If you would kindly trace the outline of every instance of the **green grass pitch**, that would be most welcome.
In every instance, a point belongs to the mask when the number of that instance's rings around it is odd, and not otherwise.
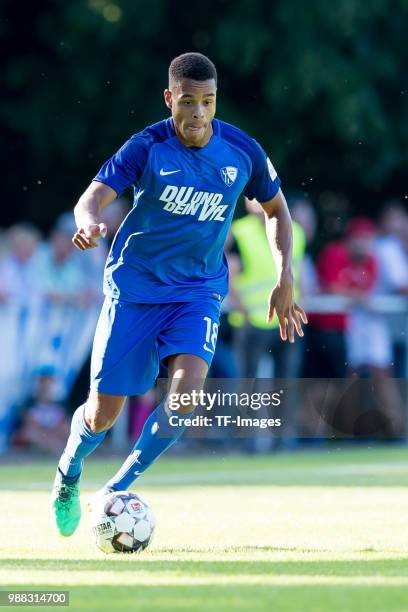
[[[93,548],[85,511],[80,528],[72,538],[62,539],[54,532],[49,513],[49,492],[56,464],[49,461],[16,465],[0,465],[0,496],[1,518],[0,575],[1,589],[58,589],[70,591],[70,610],[200,611],[263,610],[303,612],[408,612],[408,448],[382,449],[340,450],[252,457],[211,455],[201,458],[161,458],[140,481],[136,489],[154,508],[158,523],[154,541],[147,551],[135,556],[106,555]],[[82,504],[116,470],[120,461],[87,460],[82,487]]]

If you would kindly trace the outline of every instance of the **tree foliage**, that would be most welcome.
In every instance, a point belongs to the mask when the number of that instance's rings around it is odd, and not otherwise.
[[[404,168],[408,148],[406,20],[408,0],[335,0],[331,4],[321,0],[210,0],[205,3],[163,0],[39,0],[21,8],[21,4],[5,0],[1,5],[0,36],[7,59],[2,77],[0,116],[3,132],[3,154],[8,167],[4,196],[10,204],[2,223],[24,216],[48,227],[59,211],[71,207],[99,166],[132,133],[167,115],[162,99],[170,58],[186,50],[199,50],[211,56],[219,70],[219,116],[242,127],[261,142],[270,153],[284,181],[285,188],[317,194],[326,191],[342,192],[354,199],[353,207],[370,210],[372,203],[391,195],[404,196]]]

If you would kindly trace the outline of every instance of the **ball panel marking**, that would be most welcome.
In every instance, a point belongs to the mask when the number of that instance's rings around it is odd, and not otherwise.
[[[150,524],[146,521],[145,520],[141,520],[135,524],[133,531],[133,534],[136,540],[140,541],[138,542],[143,542],[148,539],[151,533],[151,528]]]
[[[125,505],[122,499],[120,498],[114,498],[110,503],[107,509],[107,514],[109,515],[116,516],[120,515],[125,507]]]
[[[117,531],[122,532],[132,532],[135,525],[135,521],[133,517],[129,514],[127,512],[123,512],[123,513],[116,517],[114,522]]]
[[[135,500],[131,499],[126,505],[126,509],[130,515],[140,518],[144,517],[146,513],[146,508],[142,501],[140,500]]]

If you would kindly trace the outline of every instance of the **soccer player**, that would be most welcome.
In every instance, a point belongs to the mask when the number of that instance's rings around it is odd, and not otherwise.
[[[161,360],[167,367],[171,393],[188,393],[197,388],[197,381],[204,381],[216,347],[220,305],[228,290],[228,272],[223,249],[238,197],[243,190],[249,199],[256,198],[264,208],[268,239],[279,271],[279,279],[270,296],[267,316],[270,321],[275,311],[279,320],[281,339],[293,342],[296,333],[303,337],[302,324],[307,322],[305,312],[293,301],[293,277],[291,267],[292,243],[291,220],[275,169],[261,146],[238,128],[214,118],[216,105],[217,75],[215,65],[201,53],[186,53],[173,59],[169,68],[169,86],[164,92],[164,101],[172,115],[134,135],[105,163],[79,200],[74,210],[77,227],[73,242],[79,250],[95,248],[107,229],[99,220],[99,213],[132,184],[135,194],[133,207],[117,232],[107,260],[104,278],[105,299],[96,330],[92,354],[89,398],[73,415],[70,435],[59,463],[53,489],[53,508],[58,531],[68,537],[76,530],[80,519],[79,482],[84,460],[102,441],[122,410],[126,397],[144,393],[154,385]],[[179,438],[185,428],[182,415],[191,415],[195,406],[182,406],[178,409],[179,427],[167,427],[169,411],[164,400],[150,415],[136,444],[120,470],[105,486],[103,491],[124,490]]]

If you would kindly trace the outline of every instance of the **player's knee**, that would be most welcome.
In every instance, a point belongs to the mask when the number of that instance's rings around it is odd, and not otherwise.
[[[120,412],[122,404],[121,402],[109,402],[109,398],[104,397],[98,394],[90,394],[85,406],[85,419],[88,426],[93,433],[100,433],[109,429],[112,427]]]
[[[87,405],[85,411],[85,420],[88,426],[93,433],[100,433],[107,430],[111,428],[114,422],[112,418],[105,414],[101,410],[95,409],[95,407],[91,405]]]
[[[114,422],[113,420],[109,418],[102,414],[92,414],[94,415],[87,416],[86,420],[89,427],[93,433],[100,433],[107,430],[111,428]]]

